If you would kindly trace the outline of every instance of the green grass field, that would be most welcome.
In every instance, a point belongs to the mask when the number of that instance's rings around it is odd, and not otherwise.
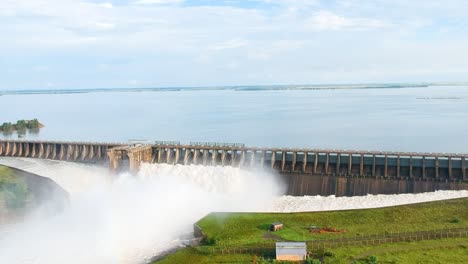
[[[157,263],[252,263],[253,255],[214,255],[209,252],[215,248],[251,247],[257,244],[278,239],[296,241],[303,241],[344,237],[351,237],[398,232],[406,232],[425,231],[468,226],[468,198],[451,200],[375,209],[284,214],[278,213],[213,213],[200,220],[198,224],[212,244],[180,250]],[[325,258],[326,263],[352,263],[353,259],[357,263],[368,263],[364,260],[370,256],[377,256],[379,263],[468,263],[468,238],[454,238],[413,242],[408,242],[365,247],[345,247],[330,249],[331,256]],[[344,233],[310,234],[307,228],[312,225],[323,227],[331,227],[348,230]],[[284,229],[270,234],[267,230],[269,224],[277,221],[284,222]]]

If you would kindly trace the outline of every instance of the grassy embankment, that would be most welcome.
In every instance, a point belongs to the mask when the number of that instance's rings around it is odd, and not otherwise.
[[[19,209],[24,207],[26,203],[28,196],[28,189],[26,184],[23,179],[20,178],[15,175],[15,172],[8,167],[0,166],[0,211],[2,208],[5,210]]]
[[[227,214],[213,213],[199,221],[198,225],[202,228],[211,245],[205,245],[193,248],[183,249],[157,263],[252,263],[253,256],[248,254],[228,255],[212,255],[212,250],[216,248],[248,248],[268,241],[277,240],[304,241],[345,237],[354,237],[399,232],[410,232],[425,231],[464,227],[468,226],[468,198],[375,209],[304,213],[281,214],[275,213],[237,213]],[[431,240],[415,242],[406,242],[373,246],[350,246],[330,249],[326,249],[329,256],[325,257],[326,263],[350,263],[354,260],[362,260],[364,264],[370,256],[376,256],[379,263],[468,263],[468,238],[459,238]],[[345,233],[311,234],[307,228],[312,225],[323,227],[333,227],[339,229],[347,229]],[[270,234],[267,230],[269,223],[280,221],[284,223],[284,229]]]

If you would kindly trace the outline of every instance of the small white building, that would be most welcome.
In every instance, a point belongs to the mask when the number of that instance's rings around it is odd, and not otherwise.
[[[276,260],[295,261],[302,261],[306,260],[307,254],[307,247],[305,242],[277,242],[276,245]]]

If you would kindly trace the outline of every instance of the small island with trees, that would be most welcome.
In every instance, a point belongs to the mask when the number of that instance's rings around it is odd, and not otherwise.
[[[41,128],[45,126],[37,120],[39,119],[34,119],[32,120],[18,120],[15,125],[10,122],[4,122],[0,127],[0,131],[1,131],[5,133],[10,133],[14,131],[22,132],[30,129],[32,130],[36,130]]]

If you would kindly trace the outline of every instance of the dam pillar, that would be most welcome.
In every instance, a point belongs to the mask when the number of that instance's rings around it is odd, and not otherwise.
[[[171,148],[167,148],[166,155],[166,162],[167,164],[171,164],[173,157],[172,158],[173,154],[173,150]]]
[[[313,173],[315,174],[317,173],[318,161],[319,157],[319,153],[317,152],[315,152],[314,165]]]
[[[112,173],[116,173],[120,168],[122,157],[121,152],[113,149],[109,149],[107,152],[107,153],[109,160],[109,168]]]
[[[463,156],[461,160],[462,176],[463,180],[467,180],[466,169],[466,158],[464,157]]]
[[[341,157],[341,153],[337,153],[336,160],[336,169],[335,169],[337,177],[339,174],[340,176],[340,169]]]
[[[303,154],[303,161],[302,172],[305,173],[307,172],[307,161],[308,163],[307,158],[308,154],[309,153],[305,152]]]
[[[376,155],[373,155],[372,171],[372,176],[375,177],[376,177]]]
[[[422,178],[425,179],[426,179],[426,175],[425,160],[425,156],[423,156],[422,159]]]
[[[208,157],[209,151],[208,149],[203,149],[203,165],[206,166],[208,161]]]
[[[450,155],[448,158],[448,174],[449,180],[452,180],[453,177],[452,172],[452,158]]]
[[[29,145],[30,145],[29,143],[25,143],[24,148],[25,146],[24,153],[24,157],[29,157],[30,151]],[[0,156],[1,154],[1,150],[0,151]],[[0,147],[1,148],[1,145]]]
[[[6,142],[5,145],[4,151],[4,155],[7,156],[9,155],[10,143],[11,142]]]
[[[221,151],[221,164],[222,166],[226,166],[227,153],[227,150],[223,149]],[[232,153],[235,151],[230,152]]]
[[[218,154],[218,150],[214,149],[212,151],[211,163],[213,167],[214,166],[218,165],[217,163],[217,159],[219,152]],[[224,150],[221,155],[221,164],[223,167],[225,162],[224,158],[225,158],[223,154]]]
[[[75,147],[74,152],[73,160],[75,161],[77,160],[79,155],[80,155],[80,146],[78,145],[73,146]]]
[[[281,171],[283,172],[285,171],[286,159],[286,153],[284,150],[282,153]]]
[[[96,156],[97,160],[101,160],[102,154],[102,148],[101,146],[97,146],[96,149]]]
[[[85,160],[86,156],[87,158],[88,147],[87,145],[83,145],[82,147],[80,158],[81,161]]]
[[[349,153],[348,158],[348,176],[351,176],[352,174],[352,153]]]
[[[295,172],[295,170],[297,159],[297,152],[293,152],[292,159],[292,163],[291,172]]]
[[[17,148],[16,143],[13,142],[12,145],[11,156],[15,156],[16,152],[17,152]]]
[[[17,144],[17,156],[20,157],[21,157],[23,152],[22,143],[20,142],[18,143]]]
[[[195,147],[194,152],[193,162],[195,165],[199,165],[198,161],[199,159],[200,153],[200,149],[196,148]]]
[[[163,151],[161,147],[158,147],[157,159],[157,163],[161,163],[162,161],[162,151]]]
[[[95,147],[92,145],[90,145],[89,148],[89,154],[88,158],[92,160],[96,159],[95,158]]]
[[[66,160],[71,160],[73,156],[74,150],[74,146],[71,144],[69,144],[67,150],[67,155]]]
[[[400,178],[400,164],[401,158],[400,160],[400,155],[397,155],[397,178]]]
[[[174,158],[172,163],[173,165],[177,165],[179,163],[180,157],[180,152],[179,147],[175,147],[174,150]]]
[[[190,151],[191,153],[190,149],[187,149],[186,147],[184,154],[184,160],[183,164],[186,165],[188,165],[189,155]]]
[[[360,170],[359,174],[362,178],[364,175],[364,156],[362,153],[360,156]]]
[[[146,146],[140,145],[142,146],[129,147],[131,148],[125,148],[129,161],[129,167],[130,171],[134,173],[138,172],[138,170],[143,162],[151,162],[152,158],[152,146]]]
[[[45,154],[45,148],[43,143],[40,143],[39,146],[38,158],[44,158]],[[75,159],[76,161],[76,158]]]
[[[437,157],[435,157],[435,178],[438,179],[439,179],[439,158]]]
[[[66,149],[64,144],[61,144],[60,147],[60,152],[57,154],[59,154],[58,158],[59,160],[63,160],[65,156]]]
[[[385,159],[384,172],[384,177],[387,178],[388,176],[388,157],[389,156],[385,155]]]
[[[276,160],[276,151],[272,150],[271,157],[271,168],[275,168],[274,167]]]
[[[330,153],[327,152],[325,156],[326,156],[325,165],[325,174],[328,175],[329,173],[329,163]]]
[[[413,156],[410,156],[409,161],[409,178],[412,179],[413,177]]]
[[[32,158],[36,157],[36,150],[37,152],[36,148],[36,144],[34,143],[32,143],[32,146],[31,150],[32,148],[30,156]]]

